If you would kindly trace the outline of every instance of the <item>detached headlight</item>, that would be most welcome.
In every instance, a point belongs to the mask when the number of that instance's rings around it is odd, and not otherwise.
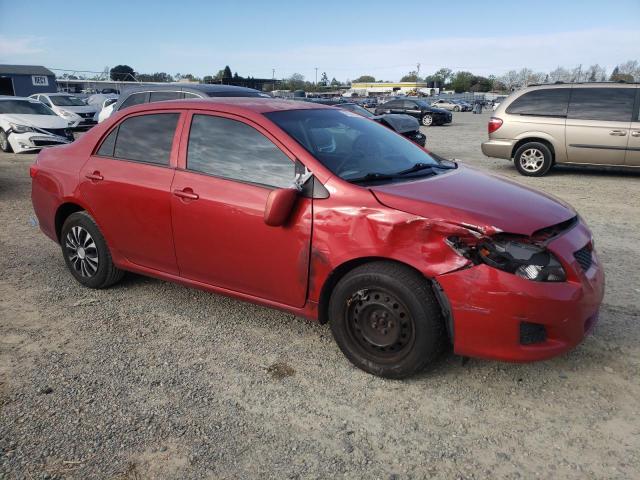
[[[566,280],[566,275],[561,265],[555,256],[544,248],[535,245],[509,240],[482,242],[477,249],[479,259],[488,265],[532,281],[551,282],[561,282]]]
[[[34,132],[37,131],[33,128],[29,126],[11,123],[10,124],[11,130],[16,133],[21,133]]]
[[[468,245],[465,241],[456,237],[449,237],[445,242],[459,254],[468,258],[477,264],[484,263],[492,267],[515,275],[528,280],[543,282],[561,282],[566,281],[566,273],[557,258],[545,248],[536,245],[508,239],[484,239],[472,246]]]

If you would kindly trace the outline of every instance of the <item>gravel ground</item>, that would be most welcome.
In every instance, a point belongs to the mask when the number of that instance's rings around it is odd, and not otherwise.
[[[558,169],[542,179],[525,179],[506,161],[483,158],[480,148],[489,114],[458,113],[451,126],[425,129],[431,150],[555,194],[577,207],[593,230],[607,276],[607,292],[596,332],[573,352],[548,362],[524,365],[472,360],[465,364],[449,353],[431,370],[405,382],[380,379],[353,368],[339,352],[327,328],[293,316],[157,280],[130,275],[120,284],[103,292],[81,288],[67,272],[58,247],[40,233],[32,218],[28,167],[34,156],[0,155],[0,478],[83,478],[126,479],[153,478],[488,478],[639,478],[640,466],[640,251],[639,174],[592,170]]]

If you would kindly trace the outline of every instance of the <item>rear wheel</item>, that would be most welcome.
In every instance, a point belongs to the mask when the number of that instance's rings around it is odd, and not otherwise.
[[[330,324],[333,335],[340,349],[353,364],[367,372],[389,378],[403,378],[416,373],[435,360],[442,350],[445,338],[444,324],[438,304],[425,278],[405,266],[389,262],[374,262],[354,269],[339,282],[332,294],[329,307]]]
[[[433,123],[433,119],[432,115],[428,114],[426,114],[421,118],[421,122],[423,126],[431,126]]]
[[[0,129],[0,150],[1,150],[6,153],[10,153],[13,151],[11,146],[9,142],[8,141],[8,137],[5,131]]]
[[[528,142],[518,148],[514,156],[514,162],[517,169],[522,175],[529,176],[543,176],[549,171],[553,164],[553,155],[549,147],[543,143],[537,142]]]
[[[111,255],[104,238],[94,220],[87,212],[81,211],[72,214],[67,218],[62,227],[60,241],[65,262],[70,272],[78,282],[87,287],[99,289],[108,287],[119,281],[125,273],[114,265]]]

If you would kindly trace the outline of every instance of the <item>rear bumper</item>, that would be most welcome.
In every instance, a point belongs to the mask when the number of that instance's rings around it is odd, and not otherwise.
[[[487,141],[482,143],[481,146],[482,151],[485,156],[498,158],[509,159],[509,161],[512,157],[512,153],[515,142],[510,140],[498,139],[491,139]]]
[[[597,321],[599,309],[604,293],[604,273],[594,250],[592,266],[584,272],[572,254],[591,242],[590,232],[581,224],[548,245],[562,263],[568,276],[568,281],[555,283],[529,281],[485,265],[480,265],[436,277],[448,298],[453,319],[454,352],[461,355],[515,362],[527,362],[547,359],[565,353],[579,344],[591,330]],[[543,326],[545,334],[543,339],[533,343],[523,342],[521,338],[522,323]]]

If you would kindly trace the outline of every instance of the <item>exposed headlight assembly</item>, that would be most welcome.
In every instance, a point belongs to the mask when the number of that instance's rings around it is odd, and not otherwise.
[[[465,241],[457,237],[449,237],[445,242],[458,253],[470,259],[476,263],[484,263],[492,267],[532,281],[545,282],[561,282],[566,281],[566,273],[557,258],[545,248],[537,245],[516,240],[508,239],[483,239],[473,246],[468,245]]]
[[[73,113],[68,111],[62,110],[59,111],[59,112],[61,116],[68,118],[72,118],[76,115]]]
[[[12,131],[19,134],[23,133],[32,132],[36,132],[36,130],[32,127],[18,124],[10,123],[10,127]]]

